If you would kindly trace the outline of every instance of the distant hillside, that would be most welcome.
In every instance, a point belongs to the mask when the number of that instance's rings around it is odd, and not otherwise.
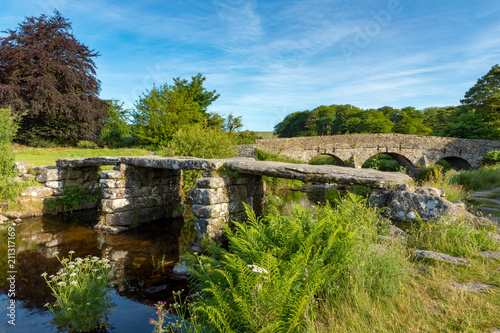
[[[257,135],[258,136],[262,138],[263,139],[268,139],[277,138],[277,136],[273,133],[275,132],[255,132]]]

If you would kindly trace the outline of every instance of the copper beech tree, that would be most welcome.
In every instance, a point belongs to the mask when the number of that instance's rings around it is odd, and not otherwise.
[[[90,49],[81,43],[73,36],[71,23],[56,10],[53,16],[42,15],[38,17],[28,17],[14,30],[3,31],[4,37],[0,37],[0,107],[10,107],[15,116],[22,117],[17,139],[35,145],[45,142],[54,142],[60,144],[70,144],[80,140],[93,140],[97,138],[103,119],[106,115],[107,103],[99,98],[100,82],[96,77],[96,66],[93,59],[99,55],[97,51]]]

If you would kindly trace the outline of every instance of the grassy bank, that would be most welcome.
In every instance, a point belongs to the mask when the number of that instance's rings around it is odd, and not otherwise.
[[[37,165],[55,165],[55,160],[63,158],[78,158],[102,156],[141,156],[150,154],[150,151],[136,148],[104,149],[89,149],[67,148],[31,148],[21,147],[17,146],[15,152],[15,157],[16,161],[25,161]]]

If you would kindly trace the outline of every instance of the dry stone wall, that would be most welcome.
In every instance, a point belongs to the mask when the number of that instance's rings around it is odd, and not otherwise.
[[[33,203],[41,204],[42,208],[38,211],[33,211],[32,215],[41,215],[44,213],[48,213],[47,204],[52,201],[62,198],[64,189],[73,187],[78,189],[82,189],[90,196],[95,196],[100,194],[96,192],[98,188],[98,168],[90,166],[79,168],[66,168],[44,167],[35,179],[42,185],[38,186],[30,186],[20,193],[21,199],[17,201],[22,204]],[[83,202],[74,210],[97,208],[97,202]],[[56,212],[61,209],[55,206]]]

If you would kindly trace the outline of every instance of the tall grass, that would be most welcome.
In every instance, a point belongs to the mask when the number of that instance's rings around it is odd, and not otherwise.
[[[419,182],[421,186],[435,187],[444,189],[448,200],[452,202],[461,201],[465,201],[468,195],[466,191],[464,186],[460,183],[453,181],[454,178],[457,173],[457,171],[451,169],[445,172],[443,167],[439,165],[434,165],[430,167],[423,170],[422,173],[420,182]]]
[[[475,255],[480,251],[495,251],[500,248],[500,244],[491,237],[491,234],[497,232],[493,224],[485,226],[476,226],[470,221],[463,219],[459,219],[454,221],[446,217],[442,217],[436,222],[423,222],[413,225],[409,231],[408,246],[415,248],[426,250],[431,250],[448,254],[453,256],[466,257],[471,257]]]
[[[455,184],[459,184],[463,186],[467,191],[476,191],[487,190],[496,187],[500,187],[500,165],[494,165],[492,166],[487,166],[481,167],[477,170],[462,171],[454,173],[450,178],[450,183]]]

